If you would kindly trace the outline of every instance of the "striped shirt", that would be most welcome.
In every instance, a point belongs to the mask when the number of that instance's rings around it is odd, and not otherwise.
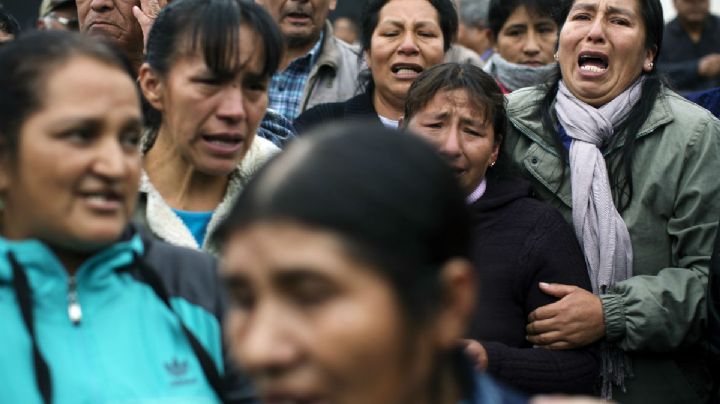
[[[292,61],[284,71],[276,73],[272,78],[269,90],[269,107],[292,121],[300,114],[300,105],[306,84],[309,78],[312,68],[318,60],[324,37],[324,32],[321,32],[320,38],[311,50],[307,54]]]

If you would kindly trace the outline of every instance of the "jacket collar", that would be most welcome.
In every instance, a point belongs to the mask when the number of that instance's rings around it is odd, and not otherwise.
[[[15,241],[0,237],[0,280],[7,281],[12,280],[12,270],[7,257],[10,252],[26,272],[32,289],[36,291],[38,296],[51,292],[59,285],[65,288],[69,277],[67,271],[53,251],[42,241],[34,239]],[[78,269],[75,275],[78,285],[87,284],[97,285],[110,276],[118,269],[126,266],[132,263],[135,254],[140,255],[144,253],[145,248],[142,238],[133,228],[129,228],[122,239],[90,256]]]
[[[507,111],[510,122],[515,127],[525,136],[529,138],[551,154],[557,155],[552,137],[555,133],[545,133],[537,113],[537,106],[541,101],[544,93],[540,87],[532,87],[513,92],[508,97],[508,107]],[[638,139],[655,133],[657,128],[668,124],[674,120],[667,98],[675,95],[664,86],[654,103],[652,111],[642,126],[638,134]],[[624,146],[624,140],[621,139],[606,151],[606,155]],[[552,114],[554,120],[555,114]]]
[[[323,32],[323,42],[319,51],[319,55],[313,68],[316,69],[323,67],[328,67],[335,71],[341,63],[340,58],[341,60],[342,55],[338,49],[335,41],[334,32],[331,23],[326,20]]]

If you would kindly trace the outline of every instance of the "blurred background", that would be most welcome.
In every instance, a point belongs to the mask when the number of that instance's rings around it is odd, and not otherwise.
[[[20,21],[24,28],[33,27],[41,0],[0,0],[0,4],[2,4]],[[331,16],[332,20],[339,17],[345,16],[357,21],[359,20],[360,11],[364,3],[364,0],[338,0],[337,8]],[[661,0],[664,8],[666,21],[672,19],[675,15],[675,10],[672,4],[673,0]],[[720,15],[720,0],[710,0],[712,10],[713,14]]]

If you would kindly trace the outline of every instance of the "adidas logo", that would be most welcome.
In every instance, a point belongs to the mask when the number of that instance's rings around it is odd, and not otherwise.
[[[175,377],[181,377],[187,373],[188,369],[188,361],[180,361],[176,358],[173,358],[173,360],[164,364],[166,371]]]

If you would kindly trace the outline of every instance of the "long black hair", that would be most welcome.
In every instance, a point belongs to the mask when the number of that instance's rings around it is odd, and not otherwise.
[[[662,5],[659,0],[636,0],[638,5],[645,29],[645,49],[654,51],[653,67],[650,72],[641,72],[645,79],[642,85],[642,98],[632,107],[629,116],[614,131],[619,135],[614,137],[609,147],[617,146],[622,148],[621,154],[609,157],[608,170],[610,183],[618,211],[622,212],[630,205],[633,195],[632,165],[639,131],[653,110],[655,103],[665,84],[655,65],[662,47],[664,22]],[[562,173],[564,177],[566,165],[569,160],[569,155],[560,138],[553,112],[555,99],[559,86],[561,76],[559,65],[550,82],[544,86],[545,95],[537,106],[536,113],[540,118],[545,132],[555,134],[553,138],[554,148],[563,161],[562,168]],[[563,25],[575,0],[562,0],[562,6],[559,18]]]

